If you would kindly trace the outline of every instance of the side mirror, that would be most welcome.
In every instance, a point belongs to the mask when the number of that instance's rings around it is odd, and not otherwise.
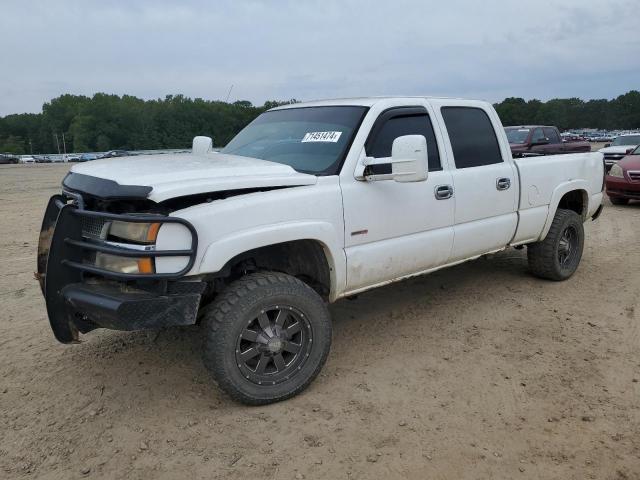
[[[395,139],[392,145],[392,155],[391,160],[392,172],[391,174],[393,179],[398,182],[412,182],[425,181],[428,176],[428,151],[426,139],[423,135],[405,135]]]
[[[213,142],[211,137],[201,136],[197,136],[193,138],[192,149],[192,154],[202,155],[208,153],[212,151],[212,146]]]

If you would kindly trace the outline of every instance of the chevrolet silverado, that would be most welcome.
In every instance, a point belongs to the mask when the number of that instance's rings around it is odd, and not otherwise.
[[[63,181],[61,193],[51,198],[45,212],[39,242],[37,269],[53,334],[62,343],[73,343],[95,328],[130,330],[199,324],[202,332],[204,362],[217,384],[235,400],[249,404],[263,404],[288,398],[304,390],[320,372],[330,349],[332,326],[327,304],[385,284],[450,266],[511,247],[527,247],[529,269],[536,276],[557,281],[571,278],[580,263],[584,244],[583,223],[598,216],[603,206],[603,162],[601,153],[583,153],[513,160],[506,134],[492,105],[482,101],[417,97],[411,98],[358,98],[287,105],[262,113],[217,153],[209,137],[195,137],[192,153],[113,158],[74,165]]]

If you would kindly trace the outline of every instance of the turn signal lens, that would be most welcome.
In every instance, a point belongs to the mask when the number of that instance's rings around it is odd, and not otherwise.
[[[147,241],[150,242],[155,242],[161,225],[160,223],[151,223],[153,224],[149,224],[149,227],[147,231]]]
[[[150,258],[142,258],[137,261],[139,274],[140,273],[150,274],[155,273],[154,271],[153,260]]]

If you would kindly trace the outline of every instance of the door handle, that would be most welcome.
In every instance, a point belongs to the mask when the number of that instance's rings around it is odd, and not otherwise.
[[[452,197],[454,191],[452,186],[450,185],[439,185],[435,187],[435,198],[438,200],[442,200],[447,199]]]
[[[509,189],[511,185],[511,181],[510,178],[503,177],[505,178],[498,178],[496,181],[496,186],[497,190],[505,190]]]

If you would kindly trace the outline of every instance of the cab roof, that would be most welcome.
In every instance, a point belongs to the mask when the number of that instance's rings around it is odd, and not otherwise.
[[[511,126],[506,126],[503,128],[510,129],[524,129],[543,128],[556,128],[555,126],[549,125],[523,125],[517,126],[519,125],[509,125]]]
[[[382,96],[378,97],[362,97],[344,98],[317,100],[310,101],[279,106],[270,110],[277,110],[293,108],[323,106],[361,106],[370,107],[381,101],[393,99],[393,100],[406,99],[409,101],[412,99],[443,100],[464,100],[460,98],[444,97],[416,96]]]

